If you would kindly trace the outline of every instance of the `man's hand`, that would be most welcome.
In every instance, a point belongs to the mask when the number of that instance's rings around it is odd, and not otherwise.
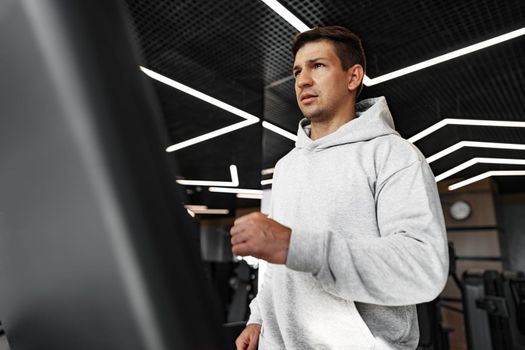
[[[230,231],[231,235],[232,251],[234,255],[245,256],[253,256],[275,264],[285,264],[287,257],[291,233],[291,229],[269,218],[265,215],[259,212],[255,212],[241,217],[236,220]]]
[[[236,346],[236,350],[256,350],[258,347],[259,338],[261,326],[260,324],[250,324],[246,326],[246,327],[235,341]]]

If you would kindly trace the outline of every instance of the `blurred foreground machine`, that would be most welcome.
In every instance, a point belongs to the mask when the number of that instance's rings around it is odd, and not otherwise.
[[[0,2],[0,174],[0,318],[13,350],[93,350],[111,350],[226,349],[217,309],[206,281],[198,247],[198,230],[183,206],[183,192],[175,181],[174,160],[164,150],[167,143],[161,118],[149,80],[139,71],[139,63],[126,27],[124,14],[119,1],[49,0],[6,0]]]

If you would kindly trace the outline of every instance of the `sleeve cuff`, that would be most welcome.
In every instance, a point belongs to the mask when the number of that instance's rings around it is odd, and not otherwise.
[[[246,324],[246,325],[253,324],[257,324],[261,325],[262,323],[262,319],[250,316]]]
[[[250,315],[247,324],[262,324],[262,318],[260,315],[259,311],[258,302],[259,296],[258,296],[252,300],[249,306],[250,310]]]
[[[292,231],[286,264],[288,268],[298,271],[309,272],[315,274],[320,270],[322,262],[322,255],[324,244],[324,234],[308,232],[300,230],[292,230]]]

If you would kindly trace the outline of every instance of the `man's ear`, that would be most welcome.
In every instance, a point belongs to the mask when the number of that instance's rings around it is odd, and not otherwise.
[[[363,67],[359,64],[355,64],[347,70],[348,80],[348,89],[352,91],[354,90],[358,90],[362,83],[362,81],[364,77],[364,71]]]

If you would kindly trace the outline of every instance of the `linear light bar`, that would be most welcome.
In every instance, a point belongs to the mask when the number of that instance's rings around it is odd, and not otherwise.
[[[367,86],[371,86],[420,70],[458,57],[483,49],[521,36],[525,34],[525,27],[514,31],[468,46],[419,63],[400,69],[384,75],[373,78],[364,77],[363,83]]]
[[[251,194],[243,193],[239,193],[235,195],[237,198],[246,199],[254,199],[261,200],[262,198],[262,194]]]
[[[465,186],[481,180],[493,176],[525,176],[525,170],[492,170],[494,171],[489,171],[479,175],[470,178],[456,183],[447,187],[451,191],[452,191]]]
[[[262,124],[263,127],[289,139],[295,142],[297,140],[297,136],[296,135],[281,128],[277,126],[266,121],[263,121]]]
[[[193,210],[194,213],[198,215],[207,214],[218,215],[222,215],[229,214],[229,210],[227,209],[206,209],[202,210]]]
[[[184,206],[186,209],[193,210],[204,210],[209,208],[205,205],[186,205]]]
[[[251,120],[247,120],[245,121],[239,122],[226,127],[221,128],[194,138],[192,138],[170,146],[166,148],[166,152],[173,152],[204,141],[226,134],[231,132],[251,125],[257,123]]]
[[[495,158],[488,158],[476,157],[453,168],[435,177],[436,183],[448,177],[469,167],[479,163],[492,164],[506,164],[521,165],[525,165],[525,159],[517,159]]]
[[[310,28],[293,14],[276,0],[260,0],[263,2],[295,28],[300,32],[308,31]]]
[[[293,75],[290,75],[284,78],[280,79],[279,79],[265,86],[265,89],[269,89],[279,85],[295,79]]]
[[[256,194],[262,194],[263,192],[262,190],[254,189],[231,188],[213,187],[209,187],[208,191],[212,192],[227,193],[231,193]]]
[[[265,168],[267,169],[262,169],[261,171],[261,175],[266,175],[273,174],[275,168]]]
[[[273,183],[273,178],[269,179],[267,179],[261,180],[261,185],[268,185]]]
[[[480,126],[503,127],[525,127],[525,122],[511,121],[484,120],[474,119],[465,119],[445,118],[424,130],[409,138],[408,141],[413,143],[427,136],[443,127],[447,125],[461,125]]]
[[[259,122],[260,118],[257,117],[203,93],[178,82],[144,67],[140,65],[140,69],[147,75],[153,79],[193,96],[201,100],[241,117],[247,120],[237,123],[231,125],[197,137],[170,146],[165,150],[168,152],[172,152],[210,139],[239,129]]]
[[[182,185],[189,186],[218,186],[235,187],[239,186],[239,181],[237,169],[236,165],[230,165],[231,181],[217,181],[195,180],[176,180],[176,182]]]
[[[487,142],[465,141],[461,141],[427,158],[426,159],[429,164],[441,158],[462,148],[465,147],[483,148],[502,149],[525,150],[525,144],[515,144],[507,143]]]

